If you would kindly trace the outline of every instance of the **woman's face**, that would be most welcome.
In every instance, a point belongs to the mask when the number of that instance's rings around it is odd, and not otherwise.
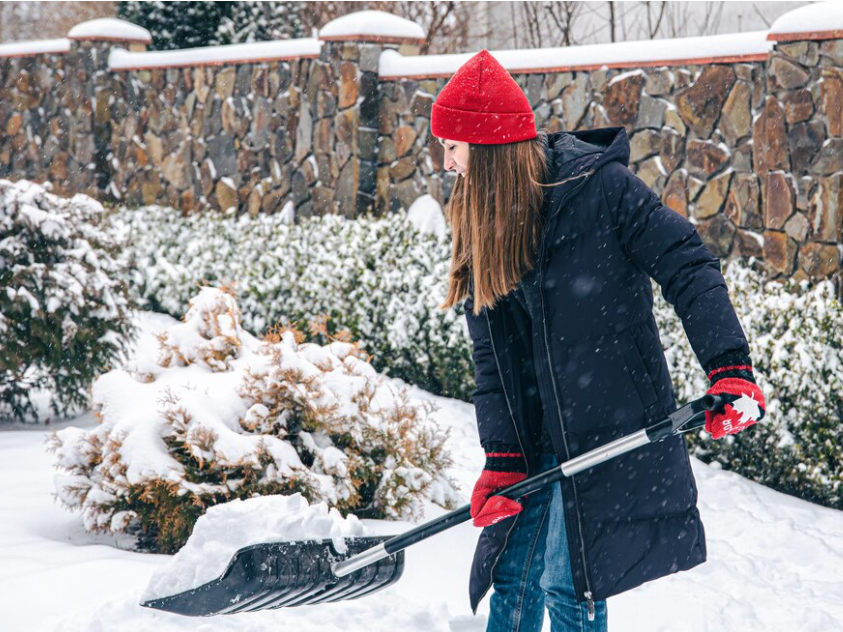
[[[449,171],[454,171],[459,175],[464,176],[467,172],[469,160],[469,143],[460,141],[454,141],[446,139],[439,139],[444,148],[444,168]]]

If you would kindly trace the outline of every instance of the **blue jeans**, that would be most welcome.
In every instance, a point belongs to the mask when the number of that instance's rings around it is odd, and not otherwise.
[[[515,527],[509,536],[506,548],[495,568],[487,632],[541,632],[546,607],[549,613],[552,632],[607,632],[607,610],[605,601],[595,601],[595,620],[588,621],[586,603],[578,603],[576,599],[565,528],[561,485],[557,483],[543,488],[523,499],[523,509]],[[554,455],[542,455],[539,471],[544,471],[558,464]]]

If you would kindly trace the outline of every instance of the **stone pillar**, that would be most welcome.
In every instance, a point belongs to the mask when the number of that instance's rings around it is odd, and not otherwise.
[[[375,211],[378,165],[380,87],[378,69],[380,55],[386,48],[399,49],[405,54],[417,53],[424,40],[424,32],[416,23],[379,11],[368,11],[366,24],[361,24],[353,14],[339,18],[329,23],[320,31],[319,39],[323,41],[321,60],[330,65],[339,84],[333,125],[335,132],[335,151],[339,173],[335,198],[339,211],[350,217]]]
[[[71,45],[70,55],[72,68],[69,79],[72,83],[71,98],[74,102],[70,123],[70,151],[77,164],[75,169],[68,176],[74,184],[71,190],[84,192],[98,198],[109,194],[107,189],[113,177],[111,144],[112,138],[111,120],[112,106],[111,76],[108,67],[108,58],[112,46],[125,45],[134,50],[145,50],[151,39],[149,32],[138,26],[122,20],[108,18],[92,20],[75,26],[68,34]]]
[[[67,169],[70,154],[67,145],[67,119],[70,108],[68,104],[68,82],[73,66],[68,58],[68,48],[62,45],[51,51],[0,57],[0,178],[25,179],[37,182],[51,181],[59,185],[67,182]],[[60,186],[56,186],[56,191],[61,192]]]
[[[784,33],[772,28],[769,39],[776,42],[768,60],[766,74],[768,93],[761,115],[755,122],[754,151],[755,167],[763,181],[764,235],[764,253],[766,266],[771,277],[791,277],[798,280],[835,279],[839,287],[843,238],[840,227],[843,220],[843,32],[825,30],[821,27],[809,32]]]

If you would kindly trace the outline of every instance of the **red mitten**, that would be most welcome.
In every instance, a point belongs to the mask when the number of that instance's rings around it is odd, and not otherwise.
[[[718,439],[728,434],[735,434],[754,424],[764,417],[766,404],[762,391],[755,382],[751,364],[749,357],[742,353],[730,352],[714,360],[707,368],[708,377],[712,385],[707,394],[726,394],[738,396],[737,400],[724,406],[723,412],[706,412],[705,430],[711,433],[713,439]]]
[[[476,527],[486,527],[518,513],[523,509],[519,502],[494,494],[499,490],[526,479],[526,470],[523,455],[519,448],[502,444],[488,444],[486,448],[486,463],[482,472],[474,487],[471,498],[470,514]]]

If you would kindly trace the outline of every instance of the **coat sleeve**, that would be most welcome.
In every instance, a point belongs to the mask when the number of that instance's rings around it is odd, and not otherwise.
[[[476,418],[481,445],[486,446],[490,444],[503,444],[520,447],[520,443],[501,379],[493,349],[489,326],[484,311],[478,316],[473,315],[473,301],[470,296],[463,302],[470,336],[472,340],[476,387],[472,394],[472,399],[475,406]]]
[[[658,196],[625,166],[613,161],[601,169],[602,185],[607,205],[623,250],[636,266],[655,280],[661,286],[664,297],[674,308],[681,320],[692,347],[701,365],[706,371],[725,354],[749,356],[749,349],[747,341],[729,297],[727,287],[721,272],[720,261],[705,245],[693,225],[681,215],[662,204]]]

